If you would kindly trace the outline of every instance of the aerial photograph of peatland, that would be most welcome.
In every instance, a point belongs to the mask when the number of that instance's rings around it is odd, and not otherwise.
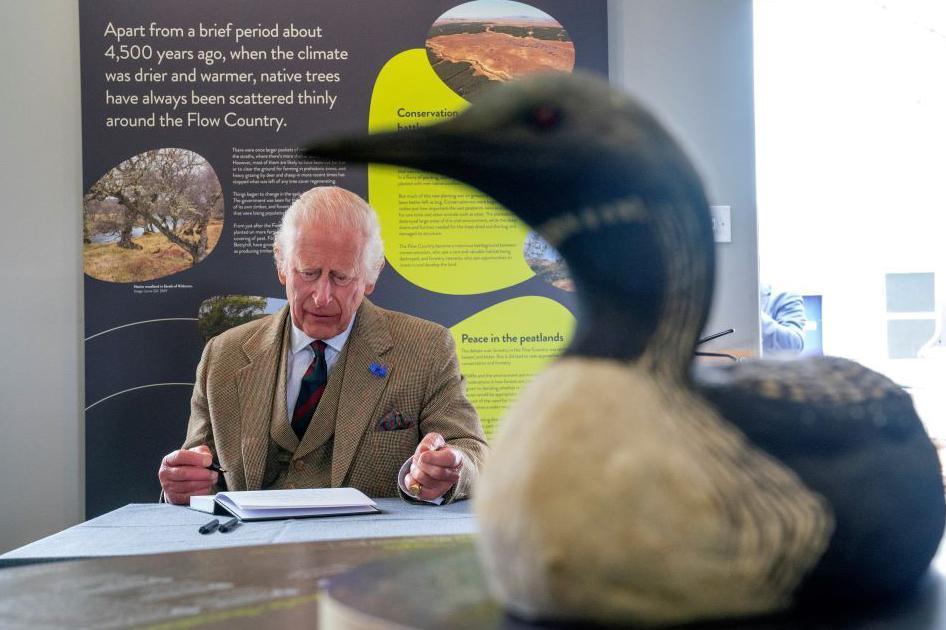
[[[570,72],[574,68],[575,48],[565,29],[552,16],[520,2],[480,0],[458,6],[444,14],[433,24],[426,42],[427,55],[434,70],[447,85],[466,100],[472,101],[494,82],[501,82],[537,72],[548,71]]]

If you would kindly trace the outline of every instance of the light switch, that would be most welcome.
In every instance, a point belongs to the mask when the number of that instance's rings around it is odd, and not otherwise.
[[[731,228],[731,213],[730,206],[727,205],[723,206],[711,206],[712,227],[715,242],[720,243],[729,243],[732,241]]]

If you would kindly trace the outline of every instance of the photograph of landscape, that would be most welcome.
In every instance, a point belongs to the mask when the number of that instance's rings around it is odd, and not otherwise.
[[[432,26],[426,42],[426,51],[431,64],[438,76],[453,90],[468,101],[473,101],[490,85],[537,72],[552,71],[570,72],[574,68],[575,56],[574,45],[565,29],[551,16],[524,3],[507,0],[478,0],[457,6],[443,14]]]
[[[203,157],[191,151],[178,148],[160,148],[133,156],[117,165],[96,182],[84,196],[83,238],[84,272],[93,278],[113,282],[138,282],[163,277],[192,267],[205,258],[218,242],[224,224],[224,207],[221,186],[214,169]]]
[[[575,288],[566,262],[559,252],[534,231],[530,231],[526,238],[523,249],[523,254],[527,264],[539,278],[557,288],[565,291],[574,292]]]

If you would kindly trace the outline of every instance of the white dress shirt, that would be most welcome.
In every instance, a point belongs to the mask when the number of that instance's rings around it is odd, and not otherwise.
[[[287,359],[287,381],[286,385],[287,399],[287,419],[290,423],[301,386],[302,379],[316,354],[310,345],[315,340],[307,335],[292,322],[290,317],[291,328],[290,335],[290,343]],[[334,337],[322,341],[326,344],[325,355],[327,374],[330,374],[351,332],[355,318],[354,316],[346,329]]]

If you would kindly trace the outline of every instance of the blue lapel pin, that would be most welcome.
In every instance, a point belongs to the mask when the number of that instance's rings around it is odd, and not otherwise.
[[[372,362],[369,367],[370,372],[375,376],[379,378],[385,377],[387,373],[387,368],[383,365],[378,363]]]

